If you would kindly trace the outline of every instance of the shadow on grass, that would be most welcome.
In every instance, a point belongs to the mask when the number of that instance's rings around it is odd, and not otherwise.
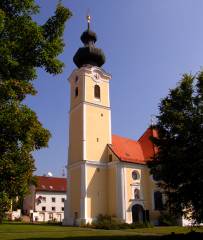
[[[189,232],[191,233],[183,234],[175,234],[173,233],[169,235],[159,236],[151,235],[143,236],[145,235],[123,236],[88,236],[82,237],[84,236],[77,237],[73,237],[51,238],[51,239],[52,240],[203,240],[203,233],[195,232]],[[38,239],[45,240],[51,240],[47,237],[43,238],[25,238],[28,240],[40,240]],[[19,240],[23,240],[21,239],[16,239]]]

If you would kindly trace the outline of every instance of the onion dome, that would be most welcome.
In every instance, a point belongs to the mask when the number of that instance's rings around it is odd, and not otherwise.
[[[97,40],[97,38],[96,33],[90,30],[90,16],[87,16],[88,25],[88,29],[82,33],[81,38],[80,38],[84,45],[84,47],[79,48],[73,58],[73,60],[77,67],[79,68],[85,65],[89,65],[101,67],[105,62],[105,56],[102,50],[102,49],[97,48],[95,47],[95,43]]]

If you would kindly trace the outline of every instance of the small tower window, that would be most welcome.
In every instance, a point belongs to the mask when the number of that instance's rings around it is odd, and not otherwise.
[[[79,78],[77,77],[79,76],[76,76],[75,81],[75,83],[77,83]]]
[[[75,97],[79,96],[78,95],[78,87],[76,87],[75,90]]]
[[[100,87],[97,85],[95,85],[94,90],[94,96],[96,99],[100,99]]]

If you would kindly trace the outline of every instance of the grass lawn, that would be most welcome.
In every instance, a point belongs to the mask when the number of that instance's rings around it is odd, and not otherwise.
[[[194,240],[199,239],[203,239],[203,229],[202,227],[195,230],[202,233],[202,234],[197,236],[199,238],[194,237],[190,238],[186,235],[186,236],[181,235],[181,234],[190,232],[190,228],[176,227],[158,227],[137,229],[121,230],[100,230],[83,228],[75,227],[68,227],[53,225],[47,225],[43,224],[37,225],[32,224],[12,223],[8,223],[0,225],[0,240],[15,239],[28,239],[32,240],[41,239],[46,240],[50,239],[54,240],[58,239],[77,240],[81,239],[82,240],[109,240],[113,239],[114,240],[118,239],[125,240],[145,240],[166,239],[190,239]],[[177,238],[173,238],[166,236],[172,232],[179,234]],[[188,238],[181,238],[186,237]]]

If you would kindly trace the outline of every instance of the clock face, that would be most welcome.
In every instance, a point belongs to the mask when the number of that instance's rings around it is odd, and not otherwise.
[[[97,83],[100,83],[101,81],[100,75],[97,71],[97,70],[93,68],[92,71],[93,80]]]
[[[96,73],[95,72],[94,77],[97,81],[99,79],[99,75],[100,74]]]
[[[100,75],[97,73],[93,73],[93,77],[94,81],[98,83],[101,82]]]

